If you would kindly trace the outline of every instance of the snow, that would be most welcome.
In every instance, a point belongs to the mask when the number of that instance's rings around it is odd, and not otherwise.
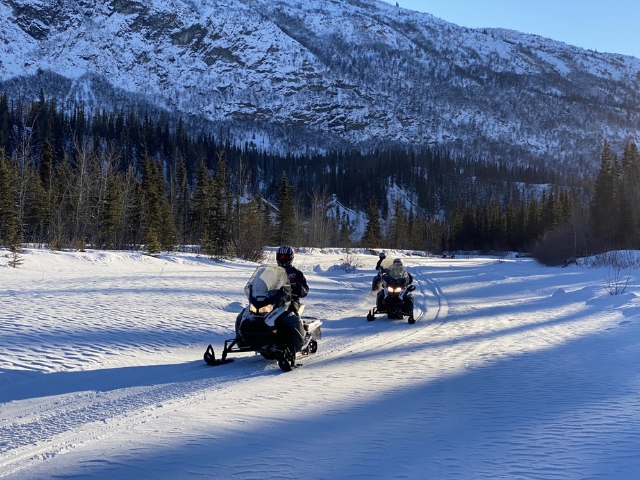
[[[43,86],[47,98],[54,96],[85,105],[86,110],[152,107],[200,126],[199,117],[231,131],[237,146],[251,141],[260,149],[283,154],[356,148],[369,151],[394,145],[430,145],[453,154],[526,163],[555,159],[562,163],[581,157],[594,159],[596,169],[604,137],[620,150],[629,139],[639,140],[636,96],[640,58],[594,52],[549,39],[505,29],[467,29],[426,14],[407,10],[380,1],[274,0],[157,0],[150,2],[42,2],[35,0],[17,0],[0,4],[0,80],[12,98],[33,95]],[[53,79],[52,72],[73,83]],[[544,125],[559,124],[560,128],[548,129]],[[571,115],[558,117],[570,109]]]
[[[364,319],[374,300],[368,293],[377,257],[360,250],[353,252],[362,267],[352,274],[335,268],[346,254],[339,250],[298,250],[295,264],[304,271],[310,286],[305,313],[324,320],[317,354],[300,360],[305,367],[284,374],[275,363],[251,354],[237,355],[235,363],[209,368],[201,358],[209,342],[219,354],[225,339],[232,338],[234,319],[245,303],[243,288],[257,264],[240,261],[219,263],[190,254],[169,254],[155,258],[132,252],[55,252],[33,249],[24,252],[22,267],[9,269],[4,252],[0,256],[0,328],[0,477],[14,479],[85,478],[99,479],[250,478],[554,478],[628,479],[640,476],[640,303],[637,271],[625,270],[629,288],[619,295],[610,295],[611,268],[544,268],[530,259],[468,256],[444,259],[399,252],[416,281],[417,324],[380,317],[370,324]]]

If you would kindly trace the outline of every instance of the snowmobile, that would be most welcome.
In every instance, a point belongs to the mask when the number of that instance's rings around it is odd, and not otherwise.
[[[406,315],[409,324],[414,324],[415,320],[413,316],[412,299],[411,292],[415,290],[415,285],[406,285],[409,279],[407,271],[401,266],[392,265],[390,268],[383,268],[380,275],[382,289],[377,292],[376,301],[376,305],[367,315],[367,321],[374,321],[376,315],[387,314],[389,319],[403,319]]]
[[[286,270],[279,266],[270,265],[257,267],[244,289],[250,304],[237,316],[235,327],[235,337],[225,341],[224,348],[220,359],[216,359],[213,348],[210,344],[205,352],[204,359],[207,364],[214,366],[232,362],[234,360],[227,358],[229,354],[253,351],[269,360],[277,360],[280,368],[286,372],[302,365],[296,363],[296,355],[305,356],[317,352],[317,342],[321,337],[321,321],[312,317],[303,317],[304,305],[298,305],[292,301],[292,290]],[[290,319],[292,315],[297,315],[302,321],[305,333],[300,350],[296,352],[291,329],[282,322],[284,318]]]

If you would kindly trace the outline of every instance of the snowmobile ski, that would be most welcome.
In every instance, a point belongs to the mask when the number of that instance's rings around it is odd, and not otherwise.
[[[234,359],[226,359],[224,353],[222,359],[215,359],[215,353],[211,344],[207,348],[204,354],[204,359],[207,364],[211,366],[218,366],[223,364],[230,363],[234,361]]]

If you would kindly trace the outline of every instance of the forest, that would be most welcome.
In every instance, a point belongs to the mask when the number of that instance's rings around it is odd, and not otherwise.
[[[238,146],[230,132],[187,131],[181,119],[174,124],[165,118],[154,118],[131,107],[128,111],[86,111],[83,105],[62,109],[55,98],[47,99],[41,89],[34,102],[0,96],[0,245],[9,248],[16,259],[23,244],[59,249],[72,248],[131,249],[158,252],[193,248],[217,259],[234,256],[258,261],[266,245],[287,244],[317,248],[330,247],[401,248],[435,253],[465,251],[513,251],[532,253],[549,264],[565,263],[579,255],[608,248],[640,248],[640,156],[634,142],[627,143],[620,162],[608,143],[604,141],[600,169],[596,179],[567,177],[541,167],[510,166],[490,159],[466,158],[428,147],[367,152],[350,150],[289,155],[263,151],[248,142]]]

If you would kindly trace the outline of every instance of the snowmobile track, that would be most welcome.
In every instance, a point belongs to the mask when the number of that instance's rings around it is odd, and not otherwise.
[[[282,374],[276,364],[265,363],[263,357],[246,355],[242,360],[214,370],[205,365],[195,365],[178,374],[169,375],[152,386],[126,387],[102,392],[88,391],[62,394],[54,404],[47,400],[34,399],[24,406],[27,410],[16,409],[0,419],[0,477],[16,473],[36,459],[44,460],[107,437],[116,432],[131,428],[168,413],[181,406],[202,403],[204,398],[214,396],[218,397],[234,390],[240,384]],[[317,353],[299,358],[300,363],[308,367],[320,368],[325,362],[356,357],[362,354],[399,345],[423,343],[434,328],[439,328],[446,320],[448,308],[446,299],[437,285],[418,270],[414,276],[417,288],[414,294],[416,301],[416,324],[410,325],[405,321],[388,320],[384,317],[373,323],[367,323],[363,314],[369,307],[371,299],[367,298],[355,305],[349,303],[344,310],[362,318],[363,323],[346,334],[334,338],[326,337],[320,340]],[[344,289],[357,290],[360,284],[340,282]],[[38,444],[33,446],[34,432],[37,432]]]
[[[355,356],[383,348],[388,348],[397,345],[423,343],[429,336],[432,329],[438,328],[446,322],[448,311],[448,305],[447,300],[439,286],[425,275],[417,272],[413,277],[417,288],[414,293],[415,311],[419,311],[415,324],[411,325],[405,320],[388,320],[384,316],[373,322],[364,322],[362,326],[357,328],[352,336],[357,338],[347,342],[321,340],[317,353],[312,356],[301,358],[305,365],[313,365],[347,356]],[[357,304],[356,309],[364,311],[361,306]],[[425,304],[427,307],[426,311],[422,308]],[[376,334],[370,331],[375,328]]]

